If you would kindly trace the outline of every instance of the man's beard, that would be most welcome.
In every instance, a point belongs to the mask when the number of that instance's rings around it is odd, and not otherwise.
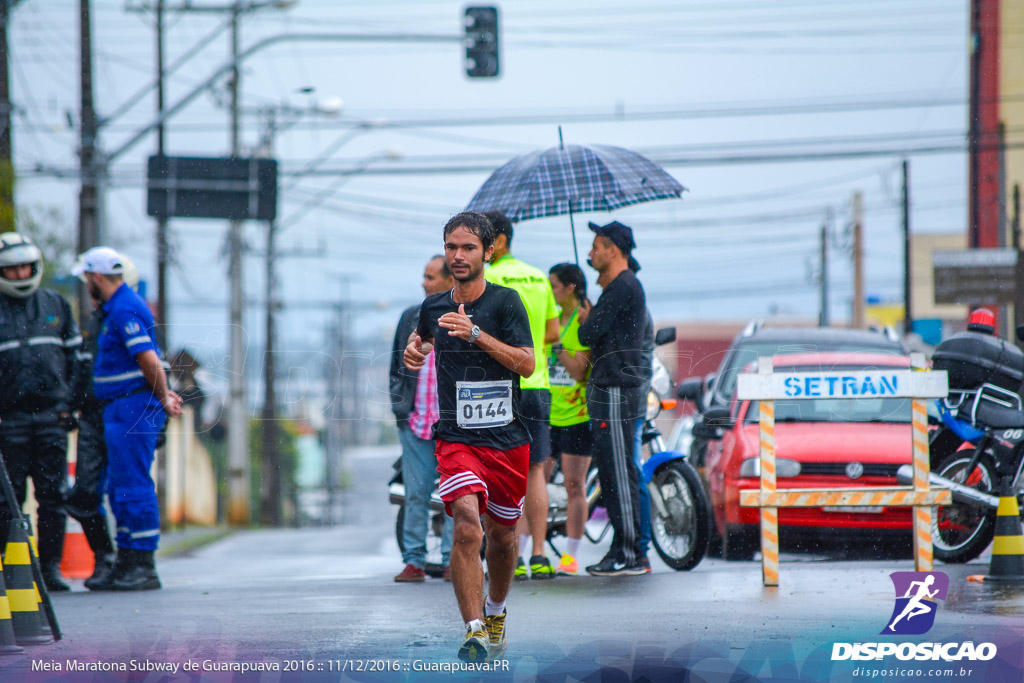
[[[102,292],[99,286],[92,279],[88,283],[88,289],[90,296],[94,299],[98,301],[102,301]]]
[[[460,277],[460,276],[453,273],[454,279],[458,282],[467,282],[472,281],[478,278],[482,275],[484,268],[482,261],[478,266],[474,267],[471,263],[469,272],[465,275]]]

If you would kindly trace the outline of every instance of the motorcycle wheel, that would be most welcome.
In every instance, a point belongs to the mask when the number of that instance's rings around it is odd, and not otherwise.
[[[996,510],[964,504],[954,500],[950,505],[933,507],[932,537],[934,557],[946,563],[965,563],[979,556],[993,540]],[[974,450],[962,450],[951,454],[933,465],[933,471],[941,476],[964,484],[965,470],[974,454]],[[977,466],[966,483],[973,488],[990,494],[995,492],[997,480],[992,459],[984,454],[978,461]]]
[[[444,566],[441,551],[441,535],[443,531],[444,517],[445,513],[431,510],[428,523],[426,542],[425,569],[430,576],[439,577],[443,574]],[[398,512],[396,518],[396,537],[399,549],[404,552],[403,532],[405,503],[398,505]]]
[[[689,570],[696,566],[703,558],[707,551],[710,533],[709,502],[696,470],[686,460],[672,460],[659,467],[654,473],[652,483],[659,490],[668,514],[665,518],[658,513],[657,505],[651,504],[651,535],[657,553],[666,564],[676,570]]]

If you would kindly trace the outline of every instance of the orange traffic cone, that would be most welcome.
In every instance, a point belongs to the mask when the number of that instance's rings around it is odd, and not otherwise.
[[[988,575],[984,577],[984,581],[1024,584],[1024,535],[1022,535],[1020,513],[1015,493],[1007,480],[1004,484],[999,502],[994,529],[993,552]]]
[[[10,587],[7,591],[16,643],[20,645],[44,644],[51,642],[52,637],[45,634],[48,628],[44,623],[44,618],[40,613],[40,595],[33,577],[30,542],[21,524],[12,520],[5,555],[5,563],[3,570],[5,585]]]
[[[61,573],[65,578],[82,579],[90,577],[93,573],[95,562],[94,554],[88,543],[81,524],[75,519],[69,515],[67,519],[66,534],[60,568]],[[69,462],[69,485],[73,486],[76,472],[76,462]]]
[[[17,646],[12,623],[12,615],[2,572],[2,563],[0,563],[0,655],[5,655],[18,654],[24,652],[23,648]]]

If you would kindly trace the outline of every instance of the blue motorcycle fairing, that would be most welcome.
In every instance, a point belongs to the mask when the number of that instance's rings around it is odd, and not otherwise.
[[[985,431],[973,426],[968,422],[960,419],[953,414],[942,399],[936,401],[940,417],[943,423],[955,433],[959,437],[965,441],[975,443],[984,436]]]
[[[651,480],[656,469],[666,462],[677,459],[687,459],[687,454],[675,451],[664,451],[658,453],[652,454],[642,467],[642,474],[644,478],[644,484]]]

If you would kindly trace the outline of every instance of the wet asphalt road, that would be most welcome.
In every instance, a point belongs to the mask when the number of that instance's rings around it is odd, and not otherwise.
[[[431,679],[442,674],[406,670],[344,675],[331,670],[383,659],[409,668],[412,662],[452,662],[463,632],[450,584],[434,578],[423,584],[395,584],[391,578],[402,568],[393,529],[395,509],[387,501],[386,487],[393,452],[372,450],[349,458],[352,486],[343,500],[343,524],[332,528],[240,531],[185,556],[161,560],[158,566],[165,589],[141,594],[89,593],[77,582],[73,593],[54,596],[65,638],[61,642],[27,648],[25,654],[0,658],[0,680],[66,680],[70,676],[31,670],[46,662],[146,662],[162,665],[186,662],[309,662],[314,671],[247,676],[236,680],[376,680]],[[729,680],[742,668],[766,680],[850,680],[850,664],[827,661],[833,642],[876,641],[894,606],[889,571],[913,571],[911,559],[834,561],[822,556],[784,556],[778,589],[763,588],[759,563],[728,563],[708,558],[691,572],[675,572],[653,558],[654,572],[648,576],[599,578],[586,576],[514,584],[509,603],[510,670],[492,678],[527,681],[539,673],[546,680],[582,679],[599,668],[620,667],[625,681],[650,668],[678,673],[686,667],[692,680]],[[1024,589],[1003,589],[964,580],[967,575],[987,572],[987,558],[965,566],[937,566],[950,575],[950,593],[928,634],[915,639],[995,641],[1011,672],[1024,669]],[[232,673],[207,671],[188,676],[141,672],[108,674],[111,680],[232,680]],[[599,560],[606,547],[584,543],[580,566]]]

